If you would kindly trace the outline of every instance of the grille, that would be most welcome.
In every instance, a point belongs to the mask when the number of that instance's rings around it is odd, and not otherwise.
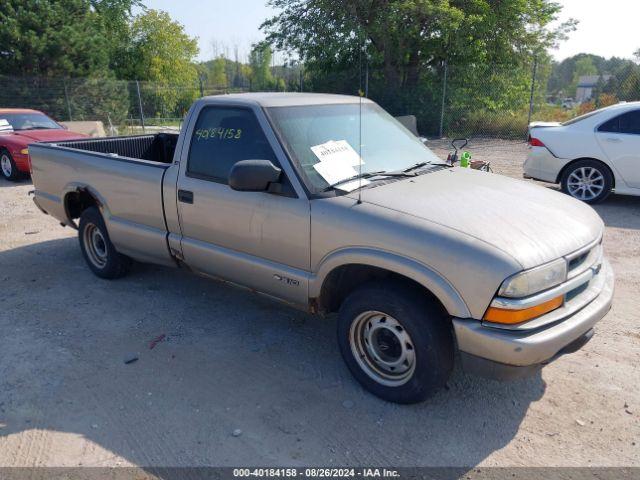
[[[599,264],[602,260],[602,246],[600,242],[598,244],[585,251],[578,252],[572,256],[568,258],[568,278],[570,279],[584,272],[595,265]]]

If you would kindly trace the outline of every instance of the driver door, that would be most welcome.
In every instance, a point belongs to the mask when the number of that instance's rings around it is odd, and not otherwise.
[[[190,146],[182,152],[177,198],[178,211],[182,237],[181,244],[184,261],[191,267],[203,273],[224,279],[292,302],[307,305],[310,253],[310,207],[307,199],[297,194],[289,177],[292,169],[283,164],[288,160],[275,154],[275,147],[282,152],[274,137],[269,140],[254,111],[245,107],[207,105],[202,108],[192,129]],[[227,184],[229,172],[236,162],[251,159],[269,160],[282,169],[282,193],[233,191]]]

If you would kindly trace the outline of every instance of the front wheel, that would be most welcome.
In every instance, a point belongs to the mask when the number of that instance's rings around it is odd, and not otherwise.
[[[453,367],[453,339],[449,323],[439,306],[423,291],[401,282],[375,282],[360,287],[345,300],[340,309],[338,321],[338,341],[342,356],[352,374],[368,391],[388,401],[399,403],[416,403],[424,400],[445,385]]]
[[[613,179],[610,169],[604,164],[595,160],[581,160],[570,165],[563,173],[561,180],[561,187],[563,192],[577,199],[589,204],[594,204],[605,200],[611,193],[613,186]]]
[[[90,207],[83,211],[80,218],[79,227],[79,241],[82,253],[88,265],[94,274],[105,279],[113,279],[121,277],[128,273],[132,262],[130,258],[119,253],[111,242],[103,218],[98,209],[94,207]]]
[[[0,171],[5,179],[12,181],[18,181],[22,176],[17,167],[10,153],[5,149],[0,149]]]

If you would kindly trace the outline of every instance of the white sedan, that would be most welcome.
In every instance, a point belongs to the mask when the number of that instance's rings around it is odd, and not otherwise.
[[[640,195],[640,102],[618,104],[592,112],[563,123],[551,123],[533,122],[529,128],[530,151],[524,165],[524,177],[560,184],[564,192],[587,203],[594,203],[604,200],[613,190],[617,194]]]

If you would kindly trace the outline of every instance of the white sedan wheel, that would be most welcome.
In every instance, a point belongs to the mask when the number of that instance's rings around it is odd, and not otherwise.
[[[573,171],[569,176],[567,184],[567,189],[570,195],[582,201],[592,201],[601,195],[605,187],[605,180],[603,175],[598,169],[591,167],[582,167]]]
[[[614,184],[614,180],[612,174],[606,165],[596,160],[588,159],[584,159],[571,164],[561,177],[561,185],[564,192],[575,198],[584,202],[592,204],[600,202],[607,198],[611,192]]]

